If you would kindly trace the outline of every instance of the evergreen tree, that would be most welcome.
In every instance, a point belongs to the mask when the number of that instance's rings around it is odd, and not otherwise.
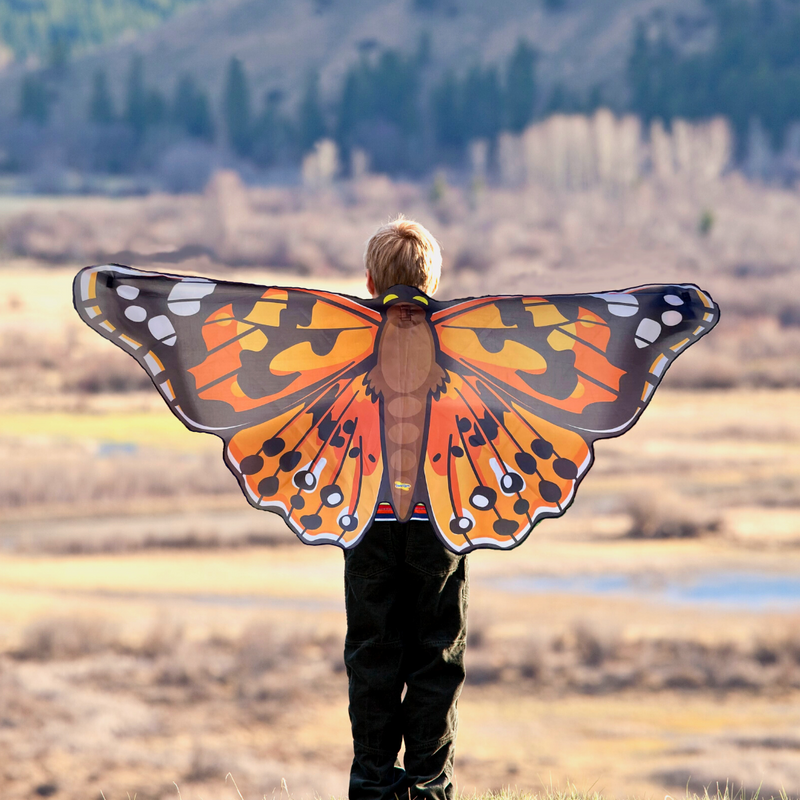
[[[167,104],[165,99],[161,92],[156,89],[150,89],[146,91],[145,110],[145,118],[147,126],[158,124],[165,121],[167,114]]]
[[[558,113],[572,114],[583,113],[587,111],[585,105],[577,95],[566,87],[563,83],[559,81],[554,86],[545,107],[545,114],[548,115]]]
[[[259,166],[268,167],[287,159],[296,157],[303,154],[297,148],[298,136],[289,120],[282,111],[284,93],[280,90],[273,90],[265,94],[262,112],[255,121],[253,128],[252,158]]]
[[[29,72],[23,77],[20,87],[18,116],[22,119],[31,120],[40,125],[45,125],[49,117],[50,94],[46,85],[40,76]]]
[[[336,138],[340,146],[346,150],[353,144],[352,140],[358,120],[366,115],[366,111],[361,77],[358,70],[351,68],[347,73],[343,83],[342,94],[337,115]]]
[[[484,69],[476,65],[466,74],[463,90],[463,120],[467,139],[482,138],[494,139],[502,126],[503,99],[497,68],[491,67]]]
[[[452,71],[448,71],[433,91],[431,97],[431,113],[436,140],[438,145],[445,148],[461,148],[466,143],[465,128],[462,110],[461,88],[457,79]]]
[[[715,22],[715,41],[711,49],[685,57],[663,34],[649,39],[642,24],[635,31],[627,67],[632,109],[646,119],[658,117],[668,121],[675,117],[700,119],[719,114],[728,117],[739,135],[739,143],[744,142],[752,118],[759,118],[771,135],[774,146],[780,146],[787,126],[800,117],[800,11],[796,5],[765,0],[755,3],[738,0],[709,0],[708,5]]]
[[[115,113],[111,96],[108,87],[105,70],[98,69],[94,72],[92,93],[89,105],[89,111],[88,115],[91,122],[102,124],[106,124],[112,122],[115,117]]]
[[[423,68],[430,64],[432,57],[432,40],[429,31],[425,31],[420,34],[417,45],[416,56],[416,60],[418,65]]]
[[[137,54],[132,57],[127,81],[126,96],[125,119],[135,133],[137,140],[141,140],[148,123],[148,98],[144,83],[144,65],[142,56]]]
[[[386,50],[374,62],[362,57],[357,65],[350,68],[345,77],[338,115],[337,136],[342,146],[346,148],[351,145],[354,132],[366,123],[388,123],[407,136],[412,134],[419,128],[419,63],[415,57],[406,57],[396,51]]]
[[[304,152],[310,150],[312,146],[326,135],[326,126],[319,100],[319,77],[317,72],[308,75],[305,92],[299,108],[299,128],[300,146]]]
[[[232,57],[228,65],[223,96],[223,117],[231,147],[239,156],[248,156],[252,145],[252,132],[249,88],[242,63],[238,58]]]
[[[203,91],[199,89],[191,75],[185,74],[177,82],[172,109],[172,120],[191,137],[213,141],[214,135],[214,127],[207,96]]]
[[[536,103],[536,83],[535,74],[536,52],[525,40],[520,40],[514,52],[509,60],[506,79],[505,104],[506,125],[512,132],[519,133],[529,124],[533,117]]]
[[[48,51],[47,56],[47,64],[50,71],[56,76],[61,77],[66,73],[71,52],[70,42],[66,31],[58,28],[54,28],[50,30]]]
[[[367,72],[373,105],[373,116],[389,121],[397,125],[404,134],[409,135],[418,127],[418,102],[419,66],[415,58],[405,58],[401,53],[393,50],[386,50],[381,55],[376,66]]]

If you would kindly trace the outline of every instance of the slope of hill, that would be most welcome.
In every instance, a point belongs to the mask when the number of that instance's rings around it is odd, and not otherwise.
[[[490,4],[477,0],[274,0],[208,0],[154,28],[101,47],[73,60],[60,90],[67,116],[85,114],[94,70],[102,66],[108,73],[111,91],[121,100],[131,57],[136,52],[144,54],[147,82],[169,91],[180,73],[191,72],[218,103],[226,64],[234,54],[244,62],[256,97],[276,89],[295,102],[310,71],[320,71],[322,97],[329,101],[339,94],[346,69],[363,54],[385,47],[413,53],[422,37],[429,37],[432,76],[451,68],[460,73],[476,63],[502,63],[522,37],[539,50],[538,78],[546,93],[559,83],[580,94],[599,86],[605,102],[620,103],[626,95],[625,68],[636,21],[667,14],[701,22],[708,16],[701,0],[569,0],[559,4],[548,0],[506,0],[501,4]],[[0,115],[14,114],[23,66],[13,64],[0,74]]]
[[[90,46],[112,41],[124,33],[137,31],[158,25],[181,8],[198,0],[78,0],[67,3],[57,0],[18,0],[0,4],[0,42],[20,60],[31,56],[44,63],[65,58],[70,51],[78,51]]]

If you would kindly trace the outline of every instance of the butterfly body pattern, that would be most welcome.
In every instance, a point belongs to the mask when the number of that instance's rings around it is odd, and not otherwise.
[[[82,269],[74,283],[74,303],[84,322],[129,353],[145,368],[171,409],[188,428],[223,438],[225,460],[252,506],[279,513],[303,542],[354,547],[368,528],[380,502],[390,503],[398,520],[406,521],[421,502],[442,542],[456,553],[482,548],[508,549],[522,542],[539,520],[564,513],[592,462],[594,440],[623,434],[639,418],[673,358],[715,326],[720,312],[709,296],[695,286],[652,286],[588,295],[488,297],[438,303],[412,287],[396,286],[371,301],[331,293],[171,276],[110,265]]]

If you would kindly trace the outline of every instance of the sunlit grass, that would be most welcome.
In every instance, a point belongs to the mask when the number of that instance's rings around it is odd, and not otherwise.
[[[490,791],[483,793],[460,793],[457,800],[617,800],[592,789],[583,791],[572,785],[567,785],[564,789],[549,788],[541,792],[530,792],[507,788],[497,791]],[[727,784],[715,788],[705,787],[703,793],[665,794],[665,800],[792,800],[782,789],[778,795],[764,794],[758,789],[748,792],[743,786],[737,789]],[[271,796],[263,795],[263,800],[294,800],[285,782],[281,782],[280,795],[276,789]],[[229,773],[225,782],[231,789],[231,798],[243,800],[243,796]],[[414,800],[414,794],[398,795],[397,800]],[[176,796],[182,800],[179,786],[176,782]],[[338,797],[330,800],[340,800]]]
[[[497,791],[490,791],[483,793],[460,793],[457,800],[616,800],[591,789],[584,791],[573,785],[568,785],[562,789],[551,787],[541,792],[530,792],[507,788]],[[706,786],[702,794],[688,792],[684,794],[665,794],[665,800],[791,800],[785,791],[781,791],[778,795],[764,794],[758,789],[749,792],[743,787],[736,789],[733,785],[717,785],[715,789]],[[274,792],[271,799],[265,794],[262,800],[280,800],[284,797],[288,800],[293,800],[286,783],[282,782],[280,793]],[[231,785],[234,799],[243,797],[229,774],[225,782]],[[396,800],[414,800],[414,795],[399,795]],[[176,790],[180,798],[180,789],[176,783]]]
[[[481,794],[461,794],[459,800],[611,800],[611,798],[599,792],[590,790],[583,791],[571,784],[562,789],[549,788],[541,792],[527,792],[509,788],[496,792],[491,791]],[[665,795],[665,800],[791,800],[783,789],[777,796],[772,794],[763,794],[759,788],[749,792],[745,787],[736,788],[731,784],[705,788],[702,794],[690,792]]]

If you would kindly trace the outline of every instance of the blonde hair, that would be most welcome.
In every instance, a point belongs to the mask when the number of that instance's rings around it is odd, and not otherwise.
[[[380,227],[368,241],[365,253],[365,267],[372,280],[377,294],[381,294],[393,285],[406,285],[415,287],[430,295],[434,294],[438,287],[441,271],[442,258],[439,244],[429,231],[419,223],[406,219],[402,216]]]

